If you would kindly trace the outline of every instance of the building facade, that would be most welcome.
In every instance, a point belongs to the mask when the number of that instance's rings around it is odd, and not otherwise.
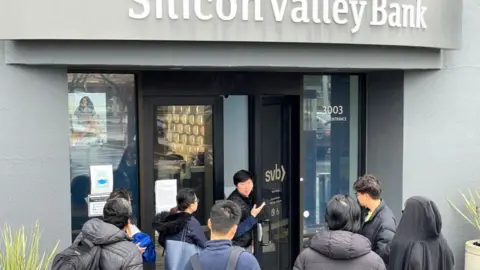
[[[421,0],[373,1],[354,0],[190,1],[145,0],[103,1],[84,0],[77,3],[56,0],[15,2],[0,0],[0,53],[0,81],[4,96],[0,101],[0,116],[4,125],[0,137],[2,222],[27,226],[39,220],[43,230],[43,246],[48,247],[60,240],[60,248],[68,246],[86,220],[99,214],[104,197],[112,188],[125,187],[133,191],[134,219],[143,230],[152,234],[151,221],[155,213],[171,206],[177,188],[190,187],[195,189],[203,205],[196,215],[205,224],[210,206],[233,191],[232,174],[245,168],[255,172],[255,200],[268,202],[262,220],[262,237],[256,240],[256,255],[264,269],[289,269],[305,238],[322,226],[325,204],[334,193],[352,193],[352,184],[359,174],[367,172],[377,175],[383,184],[385,199],[400,219],[403,201],[412,195],[425,195],[439,204],[444,220],[444,233],[455,252],[458,270],[463,268],[463,243],[476,235],[447,204],[447,198],[460,202],[456,189],[474,187],[477,182],[474,158],[479,143],[475,101],[480,98],[474,89],[478,62],[476,29],[478,6],[474,1]]]

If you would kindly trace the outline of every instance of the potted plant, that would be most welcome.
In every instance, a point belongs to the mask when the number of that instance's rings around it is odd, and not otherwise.
[[[468,196],[460,191],[460,193],[463,198],[466,211],[460,210],[452,201],[448,200],[449,204],[465,219],[477,230],[480,231],[480,193],[477,189],[476,191],[469,190]],[[474,239],[466,242],[465,249],[465,270],[472,270],[479,269],[480,261],[480,239]]]
[[[37,222],[34,227],[33,231],[29,237],[25,234],[25,230],[23,226],[19,229],[14,231],[10,226],[5,225],[1,234],[0,249],[0,270],[16,270],[20,269],[25,270],[48,270],[56,252],[58,244],[47,254],[44,252],[41,256],[39,253],[39,246],[41,234],[38,222]]]

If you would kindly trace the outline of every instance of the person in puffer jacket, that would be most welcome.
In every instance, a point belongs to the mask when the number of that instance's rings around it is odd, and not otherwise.
[[[176,200],[177,200],[177,206],[169,211],[171,212],[165,211],[160,213],[155,216],[152,226],[159,233],[158,241],[161,246],[165,248],[165,242],[168,240],[172,240],[181,241],[185,229],[185,242],[195,245],[202,249],[204,248],[207,241],[204,231],[200,223],[192,214],[197,210],[199,201],[193,189],[187,189],[189,188],[179,190]]]
[[[130,222],[126,229],[128,236],[132,239],[132,243],[136,244],[142,254],[142,258],[144,263],[152,263],[156,261],[156,256],[155,245],[151,238],[148,234],[141,232],[136,225]],[[127,200],[131,205],[132,197],[131,192],[126,189],[121,188],[113,191],[110,195],[108,199],[109,200],[120,198]]]
[[[350,270],[354,269],[363,270],[386,270],[384,262],[376,253],[371,250],[371,244],[368,239],[358,233],[361,229],[362,224],[361,219],[361,210],[359,205],[353,198],[348,195],[336,195],[327,203],[326,216],[325,215],[327,227],[319,232],[311,239],[309,247],[301,252],[297,258],[294,265],[293,270]]]
[[[76,244],[84,239],[90,240],[93,244],[101,246],[101,251],[99,261],[99,269],[106,270],[139,270],[143,269],[142,255],[139,249],[131,240],[126,231],[128,227],[130,217],[132,214],[132,209],[130,204],[127,200],[120,198],[108,200],[103,210],[103,220],[96,218],[91,219],[85,223],[80,233],[73,243]]]

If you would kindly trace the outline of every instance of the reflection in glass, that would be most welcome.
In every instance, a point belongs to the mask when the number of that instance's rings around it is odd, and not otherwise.
[[[173,117],[173,122],[175,123],[179,123],[180,121],[180,116],[178,114],[174,114]]]
[[[189,138],[189,143],[190,145],[194,145],[195,143],[195,136],[194,135],[190,135]]]
[[[167,123],[168,127],[164,133],[158,132],[158,121],[154,140],[154,162],[153,166],[155,179],[158,181],[175,179],[177,183],[177,190],[184,188],[193,188],[201,203],[195,215],[202,225],[206,225],[210,208],[213,203],[213,192],[213,162],[211,157],[212,153],[205,153],[204,144],[208,144],[209,148],[212,148],[212,122],[211,109],[204,109],[211,106],[156,106],[156,119],[168,119],[169,112],[182,113],[173,115],[173,123]],[[178,122],[187,123],[191,118],[195,122],[201,122],[205,131],[203,135],[189,135],[193,128],[187,124],[181,124]],[[157,256],[157,269],[163,269],[163,256]],[[164,209],[156,209],[159,211],[168,211],[175,206],[173,202],[172,205],[163,205]],[[157,241],[157,254],[162,254],[162,250]],[[169,139],[173,137],[173,142]]]
[[[195,124],[195,115],[191,114],[193,115],[189,115],[188,118],[189,125],[190,123],[191,125]]]
[[[197,125],[198,125],[202,126],[204,121],[203,115],[197,115],[196,117],[196,121]]]
[[[187,143],[187,135],[186,134],[182,134],[181,136],[181,140],[180,140],[182,144],[186,145]]]
[[[181,117],[181,123],[183,124],[187,124],[187,120],[188,116],[187,114],[183,114]]]
[[[196,139],[196,144],[202,146],[203,144],[203,137],[202,136],[198,136]]]
[[[173,134],[174,140],[175,143],[179,143],[180,141],[180,134],[179,133],[175,133]]]
[[[83,73],[68,73],[68,102],[70,126],[70,153],[72,233],[72,240],[77,236],[84,223],[89,219],[86,198],[91,193],[90,178],[90,165],[112,165],[114,180],[114,188],[125,188],[131,191],[133,196],[132,201],[133,211],[132,222],[136,223],[138,219],[138,178],[136,128],[136,117],[135,112],[136,100],[134,74],[105,74]],[[160,120],[159,127],[159,132],[163,131],[164,127]]]
[[[183,133],[183,125],[181,124],[177,124],[176,127],[176,131],[180,133]]]
[[[304,218],[304,234],[313,233],[324,225],[324,220],[326,204],[333,195],[338,194],[352,193],[352,185],[358,175],[358,136],[359,128],[358,124],[359,116],[358,106],[359,102],[359,76],[339,75],[330,76],[324,75],[304,75],[303,129],[305,170],[304,185],[304,213],[309,213]]]

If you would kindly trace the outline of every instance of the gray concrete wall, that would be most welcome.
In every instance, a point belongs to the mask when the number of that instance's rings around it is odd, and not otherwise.
[[[366,151],[366,172],[375,175],[382,182],[383,198],[395,214],[398,220],[401,218],[402,202],[403,152],[403,134],[404,130],[403,115],[404,104],[403,95],[403,71],[383,71],[368,73],[366,78],[367,96],[367,118]]]
[[[448,51],[444,52],[445,66],[444,70],[433,72],[405,72],[404,115],[404,176],[403,195],[404,199],[417,194],[428,196],[437,203],[443,216],[443,231],[456,256],[456,270],[463,269],[464,257],[464,242],[470,239],[480,238],[480,233],[473,230],[447,203],[447,197],[459,204],[463,203],[456,189],[479,188],[480,184],[479,155],[480,157],[480,92],[478,88],[480,84],[480,37],[478,33],[480,22],[480,7],[477,0],[464,0],[463,27],[463,49],[456,51]]]
[[[23,225],[30,231],[34,224],[38,220],[43,231],[42,238],[42,248],[52,248],[59,239],[61,248],[69,245],[71,237],[70,230],[70,179],[67,95],[68,91],[66,69],[41,67],[9,66],[5,65],[4,53],[4,43],[0,41],[0,91],[3,95],[0,99],[0,199],[1,210],[0,225],[7,223],[17,228]]]
[[[121,67],[129,69],[148,68],[169,68],[173,67],[186,69],[212,67],[226,69],[284,70],[295,71],[323,69],[324,72],[333,72],[355,70],[359,71],[385,69],[440,69],[442,65],[441,50],[435,49],[402,47],[337,45],[321,44],[298,44],[288,43],[284,44],[268,43],[186,42],[145,42],[121,41],[8,41],[6,60],[10,64],[45,65],[64,65],[72,67],[77,66],[84,67],[88,66],[103,67]]]

